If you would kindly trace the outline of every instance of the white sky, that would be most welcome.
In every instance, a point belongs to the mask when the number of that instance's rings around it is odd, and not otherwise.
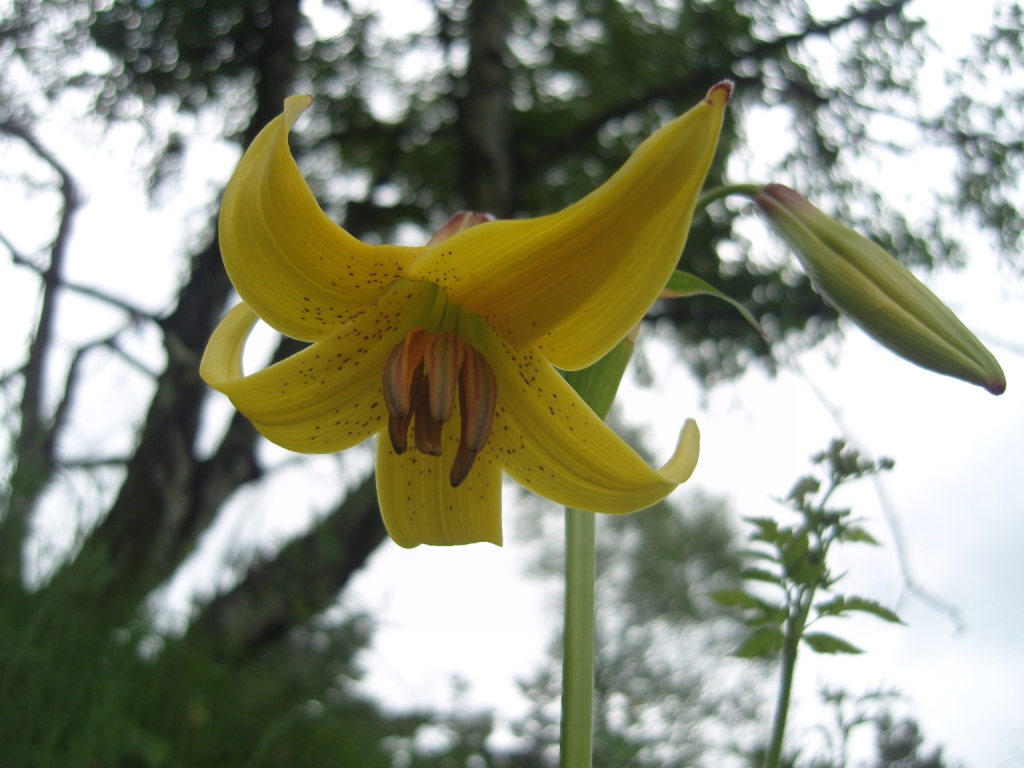
[[[839,409],[863,449],[896,458],[896,469],[883,482],[904,533],[912,574],[928,589],[956,605],[968,626],[959,634],[949,619],[900,592],[901,581],[889,533],[872,488],[864,483],[853,502],[886,546],[876,552],[850,552],[847,590],[899,605],[907,627],[893,627],[869,618],[850,620],[835,630],[868,652],[850,660],[801,656],[797,676],[797,728],[819,721],[814,692],[820,682],[845,682],[853,692],[890,684],[907,693],[928,737],[974,768],[1024,767],[1024,559],[1018,554],[1024,538],[1020,468],[1024,449],[1024,358],[995,348],[1007,374],[1008,391],[998,398],[962,383],[925,373],[885,352],[851,327],[834,368],[820,349],[799,359],[807,378],[788,371],[771,381],[756,372],[717,389],[705,400],[684,370],[656,340],[647,347],[659,381],[646,391],[627,383],[620,401],[627,421],[646,425],[659,458],[668,456],[684,417],[696,416],[703,434],[701,463],[690,485],[728,496],[740,515],[773,513],[771,497],[782,495],[808,467],[807,458],[839,434],[831,412],[818,400],[815,389]],[[471,682],[467,701],[515,717],[525,710],[515,682],[536,670],[558,621],[550,588],[524,576],[523,565],[531,551],[512,535],[514,512],[508,508],[505,549],[482,545],[453,549],[382,547],[345,595],[348,606],[368,608],[381,626],[363,661],[368,672],[364,688],[397,709],[451,704],[453,675]],[[41,134],[86,185],[89,201],[77,221],[68,277],[104,287],[157,311],[170,302],[180,269],[182,222],[197,221],[196,200],[209,200],[236,158],[213,145],[191,154],[184,188],[160,211],[147,210],[123,147],[139,140],[126,134],[71,141],[67,126],[56,123]],[[974,329],[1024,344],[1020,284],[980,246],[967,271],[935,277],[932,286]],[[238,502],[204,544],[204,556],[185,581],[209,583],[217,554],[231,553],[236,539],[276,538],[302,528],[307,514],[273,515],[265,504],[254,514]],[[26,333],[34,282],[3,260],[0,264],[0,370],[18,358]],[[26,249],[47,230],[25,211],[38,211],[42,200],[11,199],[8,185],[0,188],[0,230]],[[954,15],[955,3],[916,2],[951,53],[988,18],[980,11],[966,19]],[[121,428],[144,415],[147,394],[137,378],[110,362],[97,365],[93,374],[110,378],[106,395],[126,398],[127,412],[117,416]],[[62,326],[67,344],[113,322],[112,315],[92,309],[76,335],[86,304],[69,301]],[[317,507],[322,509],[339,481],[338,462],[327,457],[315,466]],[[97,421],[73,437],[82,448],[113,449],[111,423]],[[57,539],[74,531],[55,511],[47,518]],[[364,452],[343,467],[353,473],[369,459]]]

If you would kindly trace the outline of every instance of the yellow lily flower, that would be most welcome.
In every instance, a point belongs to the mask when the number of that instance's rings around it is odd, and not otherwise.
[[[653,470],[582,401],[555,369],[578,370],[602,358],[637,324],[667,282],[685,243],[695,204],[714,154],[732,84],[720,83],[696,107],[652,134],[605,184],[562,212],[538,218],[497,221],[483,214],[459,213],[423,247],[363,244],[329,220],[320,209],[288,150],[288,132],[312,98],[289,97],[282,115],[266,126],[243,156],[225,191],[218,233],[225,267],[243,302],[230,311],[213,334],[199,369],[204,381],[221,392],[271,441],[291,450],[310,453],[341,451],[376,435],[377,489],[386,528],[399,546],[501,541],[501,479],[503,471],[523,486],[558,503],[593,512],[626,513],[652,505],[690,477],[698,459],[699,433],[691,419],[684,424],[675,453],[661,469]],[[286,336],[311,343],[305,350],[262,371],[243,376],[241,356],[248,335],[258,318]]]

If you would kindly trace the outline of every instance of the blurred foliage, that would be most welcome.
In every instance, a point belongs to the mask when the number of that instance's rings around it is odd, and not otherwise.
[[[225,661],[203,645],[161,635],[141,620],[109,632],[100,615],[67,609],[76,596],[50,591],[44,604],[20,595],[3,594],[0,615],[0,683],[8,694],[0,698],[0,765],[9,766],[220,768],[227,766],[311,766],[315,765],[388,766],[392,763],[380,744],[387,737],[412,734],[429,718],[414,714],[388,718],[351,690],[360,675],[352,658],[369,641],[370,619],[357,615],[292,630],[287,639],[241,661]]]
[[[817,653],[861,653],[859,649],[842,639],[823,632],[805,633],[806,629],[818,621],[857,612],[869,613],[886,621],[900,623],[899,616],[873,600],[839,594],[834,587],[844,574],[834,575],[828,564],[829,550],[836,543],[879,544],[849,509],[838,509],[826,506],[834,492],[844,484],[891,469],[894,463],[890,459],[866,460],[856,451],[837,438],[828,449],[812,457],[815,465],[822,465],[827,484],[823,490],[818,477],[808,475],[798,479],[785,501],[800,519],[795,525],[781,525],[773,518],[745,518],[755,529],[750,538],[754,547],[744,553],[752,564],[742,570],[741,577],[748,584],[744,588],[714,592],[713,598],[721,605],[738,609],[744,613],[744,623],[753,630],[735,652],[742,658],[774,657],[790,643],[795,644],[802,641]],[[771,592],[774,599],[760,596],[766,590]]]
[[[857,654],[863,651],[843,639],[829,633],[806,631],[815,623],[862,611],[889,622],[901,623],[897,614],[874,600],[841,594],[834,587],[845,574],[834,575],[828,558],[832,546],[839,543],[879,544],[849,509],[828,506],[834,493],[845,484],[892,469],[892,459],[869,460],[837,438],[827,449],[811,457],[825,481],[825,487],[816,475],[805,475],[797,481],[784,501],[798,518],[795,524],[782,525],[772,517],[745,518],[755,528],[749,539],[754,546],[743,553],[750,564],[740,572],[743,588],[718,590],[711,597],[722,606],[742,612],[743,622],[749,629],[734,655],[748,659],[779,659],[780,677],[772,732],[763,762],[764,768],[778,768],[784,761],[783,746],[797,656],[801,642],[820,654]]]
[[[826,687],[820,691],[821,704],[832,716],[831,725],[819,727],[826,737],[826,751],[799,762],[811,768],[849,768],[853,761],[851,754],[851,735],[866,726],[873,726],[875,733],[874,754],[857,760],[855,764],[879,768],[945,768],[949,764],[942,758],[942,747],[937,747],[930,752],[925,752],[921,749],[925,739],[916,720],[909,716],[898,717],[893,714],[894,703],[902,697],[897,691],[880,689],[855,695],[842,688]]]
[[[597,596],[595,652],[595,738],[593,758],[595,767],[655,766],[664,767],[715,763],[731,745],[723,743],[722,734],[738,739],[754,718],[761,700],[751,675],[738,684],[740,666],[725,655],[737,638],[738,628],[708,596],[714,589],[738,583],[740,560],[730,514],[722,501],[695,493],[682,508],[666,502],[632,515],[599,517],[597,529]],[[535,678],[523,682],[523,690],[532,703],[531,715],[517,726],[517,731],[540,766],[557,764],[561,637],[552,644],[548,663]],[[542,512],[527,521],[525,531],[530,537],[545,532],[535,568],[538,575],[554,579],[561,571],[560,539],[550,518]]]

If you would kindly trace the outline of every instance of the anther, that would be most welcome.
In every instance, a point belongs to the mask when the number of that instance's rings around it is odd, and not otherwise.
[[[385,362],[383,377],[383,393],[386,407],[389,413],[388,430],[391,441],[396,454],[401,455],[408,449],[408,430],[414,415],[413,403],[418,399],[420,391],[426,388],[422,386],[423,372],[423,353],[427,338],[424,328],[416,328],[411,331],[402,343],[396,345]]]
[[[427,383],[425,377],[413,405],[414,417],[414,423],[413,428],[416,447],[422,453],[440,457],[442,453],[443,444],[442,440],[443,422],[434,419],[431,413]]]
[[[443,423],[450,419],[454,407],[458,377],[463,363],[464,347],[462,340],[458,335],[445,332],[438,332],[428,337],[424,350],[424,371],[429,387],[429,401],[431,417],[438,422]]]
[[[401,455],[408,449],[408,431],[413,419],[413,411],[411,410],[403,417],[396,417],[389,414],[388,425],[388,430],[390,439],[393,447],[397,455]],[[416,390],[420,389],[422,384],[422,375],[418,381],[414,382],[412,395],[415,399],[416,394]]]
[[[468,475],[478,454],[486,445],[492,429],[497,399],[497,385],[493,371],[482,354],[470,345],[466,345],[463,363],[459,373],[459,395],[461,424],[460,441],[450,473],[450,485],[457,488]]]
[[[390,415],[397,419],[402,419],[410,413],[412,408],[412,389],[422,362],[427,335],[423,328],[415,328],[406,336],[405,340],[394,348],[385,363],[383,378],[383,391],[385,404]]]

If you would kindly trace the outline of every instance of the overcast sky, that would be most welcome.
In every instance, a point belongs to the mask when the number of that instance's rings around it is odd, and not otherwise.
[[[649,340],[645,348],[659,377],[654,387],[640,390],[627,379],[620,402],[625,421],[646,426],[659,460],[667,458],[684,417],[697,417],[703,436],[701,461],[692,482],[678,492],[683,500],[691,486],[728,496],[737,515],[770,515],[776,508],[770,498],[785,494],[796,477],[808,470],[807,458],[840,433],[835,412],[865,452],[893,456],[897,467],[882,483],[905,540],[905,554],[915,580],[956,607],[966,627],[958,632],[951,618],[907,594],[876,489],[866,482],[849,498],[885,546],[876,551],[849,552],[848,589],[899,607],[908,626],[896,628],[870,618],[850,620],[836,631],[868,652],[850,659],[800,657],[797,676],[797,724],[807,725],[821,719],[812,706],[819,682],[844,682],[855,692],[887,684],[905,691],[928,736],[974,768],[1024,767],[1024,575],[1021,470],[1024,443],[1024,358],[994,345],[1007,376],[1008,392],[999,399],[968,385],[921,371],[895,358],[849,326],[835,366],[825,358],[836,345],[801,356],[796,369],[771,379],[755,371],[704,396],[660,340]],[[524,710],[514,681],[531,675],[542,658],[557,620],[550,589],[523,575],[528,548],[516,539],[509,519],[505,549],[482,545],[453,549],[382,547],[346,595],[351,608],[368,608],[381,622],[373,646],[364,659],[368,674],[364,688],[397,708],[450,704],[453,674],[470,681],[469,702],[515,716]],[[88,202],[77,221],[68,277],[100,285],[156,311],[170,303],[182,267],[180,233],[204,215],[195,201],[210,200],[237,157],[209,142],[190,153],[185,185],[159,212],[146,208],[126,146],[139,139],[130,129],[117,129],[88,153],[89,136],[72,143],[59,121],[40,132],[86,187]],[[937,275],[928,281],[974,330],[1023,345],[1022,285],[980,243],[967,271]],[[266,501],[255,515],[238,502],[207,541],[188,575],[176,584],[176,602],[194,584],[207,583],[233,540],[277,539],[299,529],[307,520],[273,514],[274,501]],[[34,281],[0,259],[0,369],[17,359],[28,330]],[[0,187],[0,229],[24,248],[45,237],[44,219],[27,218],[47,202],[13,197],[9,185]],[[966,20],[941,16],[943,3],[915,3],[913,8],[933,19],[933,31],[953,54],[964,44],[970,23],[981,28],[987,15],[979,11]],[[113,323],[116,316],[73,298],[63,308],[63,332],[68,344]],[[108,362],[94,369],[138,416],[146,407],[147,391],[133,375]],[[314,468],[323,481],[312,494],[314,504],[325,505],[340,484],[338,461],[326,456]],[[110,450],[111,425],[97,419],[75,437],[83,448]],[[49,518],[52,544],[72,531],[55,510]],[[370,460],[364,451],[343,464],[350,477]],[[153,348],[143,336],[137,341],[140,352]]]

